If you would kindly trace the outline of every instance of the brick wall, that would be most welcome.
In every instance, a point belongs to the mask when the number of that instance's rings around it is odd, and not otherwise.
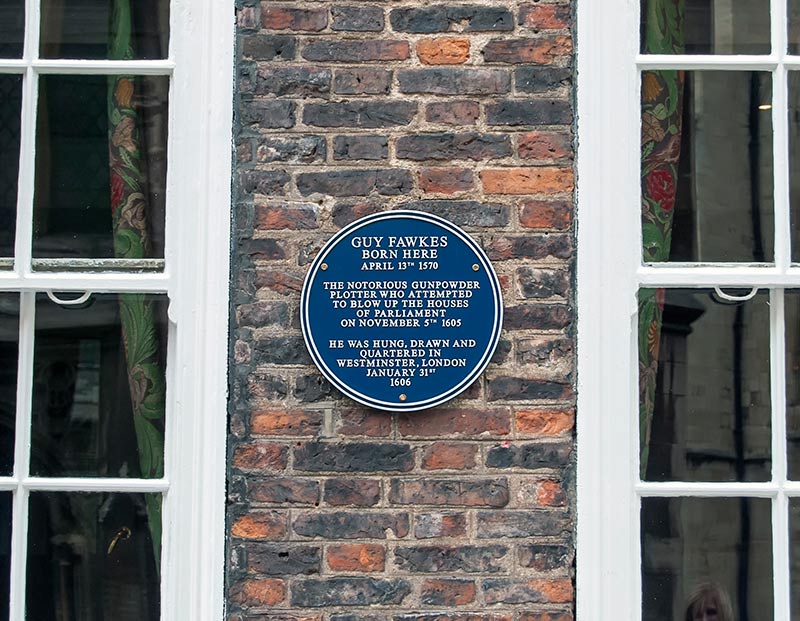
[[[571,621],[573,608],[574,510],[574,426],[572,72],[571,6],[565,2],[500,1],[446,4],[420,0],[269,2],[244,1],[238,7],[237,173],[232,300],[228,579],[228,618],[237,621]],[[313,367],[300,335],[298,307],[304,273],[317,250],[338,228],[365,214],[401,207],[436,213],[463,227],[486,248],[503,285],[506,320],[498,351],[483,377],[456,400],[430,411],[399,416],[365,409],[340,396]]]

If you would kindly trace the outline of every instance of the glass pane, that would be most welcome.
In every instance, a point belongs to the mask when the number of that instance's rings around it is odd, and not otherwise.
[[[794,71],[788,71],[788,80],[789,124],[789,159],[790,195],[791,241],[792,245],[791,254],[792,261],[796,263],[800,262],[800,72]]]
[[[760,72],[702,71],[661,71],[642,72],[642,195],[643,257],[645,262],[674,261],[724,262],[729,261],[769,262],[773,260],[773,170],[771,105],[772,91],[770,74]]]
[[[24,32],[24,21],[25,15],[24,8],[25,0],[0,0],[0,57],[5,58],[20,58],[23,52]]]
[[[788,25],[789,29],[788,36],[788,54],[800,54],[800,0],[787,0]]]
[[[787,469],[788,478],[796,481],[800,479],[800,290],[786,290],[785,295],[785,328],[786,350],[786,400],[787,422],[787,456],[788,460]]]
[[[768,54],[770,50],[770,0],[737,0],[721,2],[710,0],[686,0],[682,3],[671,0],[641,0],[641,49],[642,53],[667,54]],[[679,8],[685,4],[683,14]]]
[[[789,503],[790,552],[791,590],[791,617],[792,621],[800,621],[800,499],[796,498],[790,498]]]
[[[18,75],[0,75],[0,257],[13,257],[15,236],[19,163],[22,81],[22,77]]]
[[[642,621],[702,619],[770,621],[773,617],[773,606],[771,520],[771,504],[769,499],[738,498],[643,498],[641,510],[642,582]],[[704,605],[717,607],[718,617],[695,616],[696,611]]]
[[[169,33],[169,0],[137,0],[133,1],[107,0],[42,0],[41,46],[40,50],[42,58],[130,59],[161,59],[167,57]]]
[[[139,621],[158,620],[160,604],[158,568],[159,564],[161,531],[161,496],[156,494],[32,492],[30,496],[26,590],[26,618],[32,620],[82,621],[87,620]]]
[[[0,476],[9,476],[13,473],[15,438],[16,399],[17,387],[19,325],[19,298],[17,294],[7,293],[0,293]]]
[[[37,297],[34,355],[34,389],[32,410],[31,473],[37,476],[93,476],[157,478],[163,476],[165,401],[165,367],[167,316],[167,297],[140,294],[94,295],[81,307],[56,305],[41,294]]]
[[[33,256],[39,258],[162,258],[164,254],[164,214],[165,204],[168,77],[154,77],[47,75],[39,78]]]
[[[10,586],[11,529],[12,515],[12,492],[0,492],[0,618],[8,620],[9,612]]]
[[[769,296],[764,290],[747,302],[732,303],[721,300],[711,291],[692,289],[642,289],[639,294],[639,326],[641,461],[643,479],[654,481],[768,481],[771,477],[770,436]]]

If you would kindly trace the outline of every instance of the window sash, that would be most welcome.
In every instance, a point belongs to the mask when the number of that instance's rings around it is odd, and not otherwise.
[[[577,620],[641,619],[641,587],[640,510],[643,497],[759,497],[772,499],[774,619],[789,619],[790,592],[788,499],[800,496],[800,482],[786,480],[786,394],[783,290],[800,288],[800,268],[791,264],[790,248],[787,71],[800,69],[800,56],[785,55],[787,40],[786,0],[771,1],[771,55],[651,55],[639,53],[639,0],[614,0],[610,3],[578,3],[578,162],[578,427],[581,431],[578,446],[578,511]],[[637,293],[640,288],[653,287],[757,287],[770,290],[770,359],[772,418],[772,481],[760,483],[643,482],[639,478],[637,331]],[[773,99],[772,103],[775,216],[775,260],[774,264],[641,263],[640,94],[641,72],[650,69],[766,70],[773,74]],[[630,123],[609,123],[606,119],[631,119]]]

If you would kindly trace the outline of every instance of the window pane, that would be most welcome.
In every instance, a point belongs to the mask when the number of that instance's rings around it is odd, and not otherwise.
[[[30,496],[26,590],[26,618],[40,620],[88,620],[139,621],[158,620],[160,607],[158,565],[160,554],[161,522],[160,518],[161,496],[154,494],[32,492]]]
[[[791,586],[791,615],[792,621],[800,621],[800,499],[796,498],[789,498],[790,556]]]
[[[671,261],[734,261],[769,262],[773,260],[774,217],[771,100],[772,95],[771,76],[765,72],[681,71],[643,71],[642,78],[642,197],[643,257],[646,262]]]
[[[7,619],[9,614],[10,584],[11,531],[12,513],[12,492],[0,492],[0,618]]]
[[[785,295],[786,380],[787,438],[788,442],[787,451],[788,462],[787,467],[788,478],[796,481],[800,479],[800,290],[786,290]]]
[[[163,258],[164,215],[165,203],[168,77],[154,77],[45,75],[39,81],[33,256],[39,258]]]
[[[686,0],[683,15],[678,8],[683,4],[672,0],[641,0],[641,51],[645,53],[666,54],[768,54],[770,50],[770,0],[750,0],[719,2],[711,0]]]
[[[770,435],[769,296],[764,290],[748,302],[730,303],[719,299],[712,291],[692,289],[644,289],[639,292],[639,325],[641,460],[643,479],[654,481],[767,481],[771,478]]]
[[[788,80],[789,122],[789,167],[790,183],[791,239],[792,246],[791,257],[793,262],[800,262],[800,73],[796,71],[788,71]]]
[[[789,27],[788,38],[788,54],[800,54],[800,0],[787,0],[788,25]]]
[[[747,619],[767,621],[773,618],[771,527],[771,505],[769,499],[721,498],[643,498],[641,512],[643,621],[682,620],[688,618],[687,609],[695,610],[698,604],[715,603],[718,608],[728,608],[726,615],[718,615],[718,619]]]
[[[22,77],[18,75],[0,75],[0,257],[13,257],[15,236],[19,163],[22,81]]]
[[[23,52],[24,30],[24,21],[25,15],[24,8],[25,0],[0,0],[0,57],[5,58],[20,58]]]
[[[0,293],[0,476],[10,476],[13,471],[15,439],[16,397],[17,385],[19,320],[19,299],[17,294]]]
[[[42,295],[37,296],[34,360],[34,378],[31,473],[38,476],[93,476],[157,478],[163,476],[165,400],[166,297],[140,294],[101,295],[95,293],[84,307],[59,306]]]
[[[104,0],[42,0],[41,54],[42,58],[133,59],[159,59],[167,57],[169,32],[169,0],[133,0],[124,2]]]

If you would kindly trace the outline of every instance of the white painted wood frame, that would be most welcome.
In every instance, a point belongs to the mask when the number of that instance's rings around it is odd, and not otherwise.
[[[14,492],[13,515],[10,620],[24,621],[28,494],[33,490],[163,492],[163,537],[161,563],[161,618],[166,621],[190,619],[216,621],[224,618],[224,572],[229,270],[230,251],[233,66],[235,15],[233,0],[208,1],[172,0],[170,10],[170,51],[167,60],[105,61],[101,60],[38,60],[40,0],[26,0],[26,32],[23,59],[0,59],[0,73],[23,75],[22,127],[14,268],[0,271],[0,292],[21,292],[18,388],[14,474],[0,479],[0,491]],[[166,251],[163,273],[133,273],[127,272],[83,273],[73,265],[69,271],[34,272],[31,258],[37,86],[40,74],[120,74],[170,76],[167,184]],[[28,476],[30,437],[34,301],[36,293],[47,290],[81,292],[139,291],[166,294],[169,299],[169,337],[166,429],[165,476],[161,479],[40,478]]]
[[[800,69],[800,56],[786,56],[786,0],[771,0],[772,54],[760,56],[671,56],[639,55],[639,0],[584,0],[577,2],[578,222],[578,409],[577,413],[578,459],[577,621],[637,620],[641,618],[641,591],[639,514],[642,496],[760,497],[772,500],[774,619],[790,619],[788,499],[800,496],[800,483],[787,481],[786,462],[785,373],[783,313],[783,289],[800,287],[800,269],[790,260],[787,71]],[[641,287],[737,286],[770,289],[772,480],[764,483],[645,483],[639,480],[637,333],[637,290]],[[691,264],[643,265],[641,259],[640,204],[640,71],[661,68],[770,71],[774,90],[772,103],[775,227],[775,262],[771,264]]]

